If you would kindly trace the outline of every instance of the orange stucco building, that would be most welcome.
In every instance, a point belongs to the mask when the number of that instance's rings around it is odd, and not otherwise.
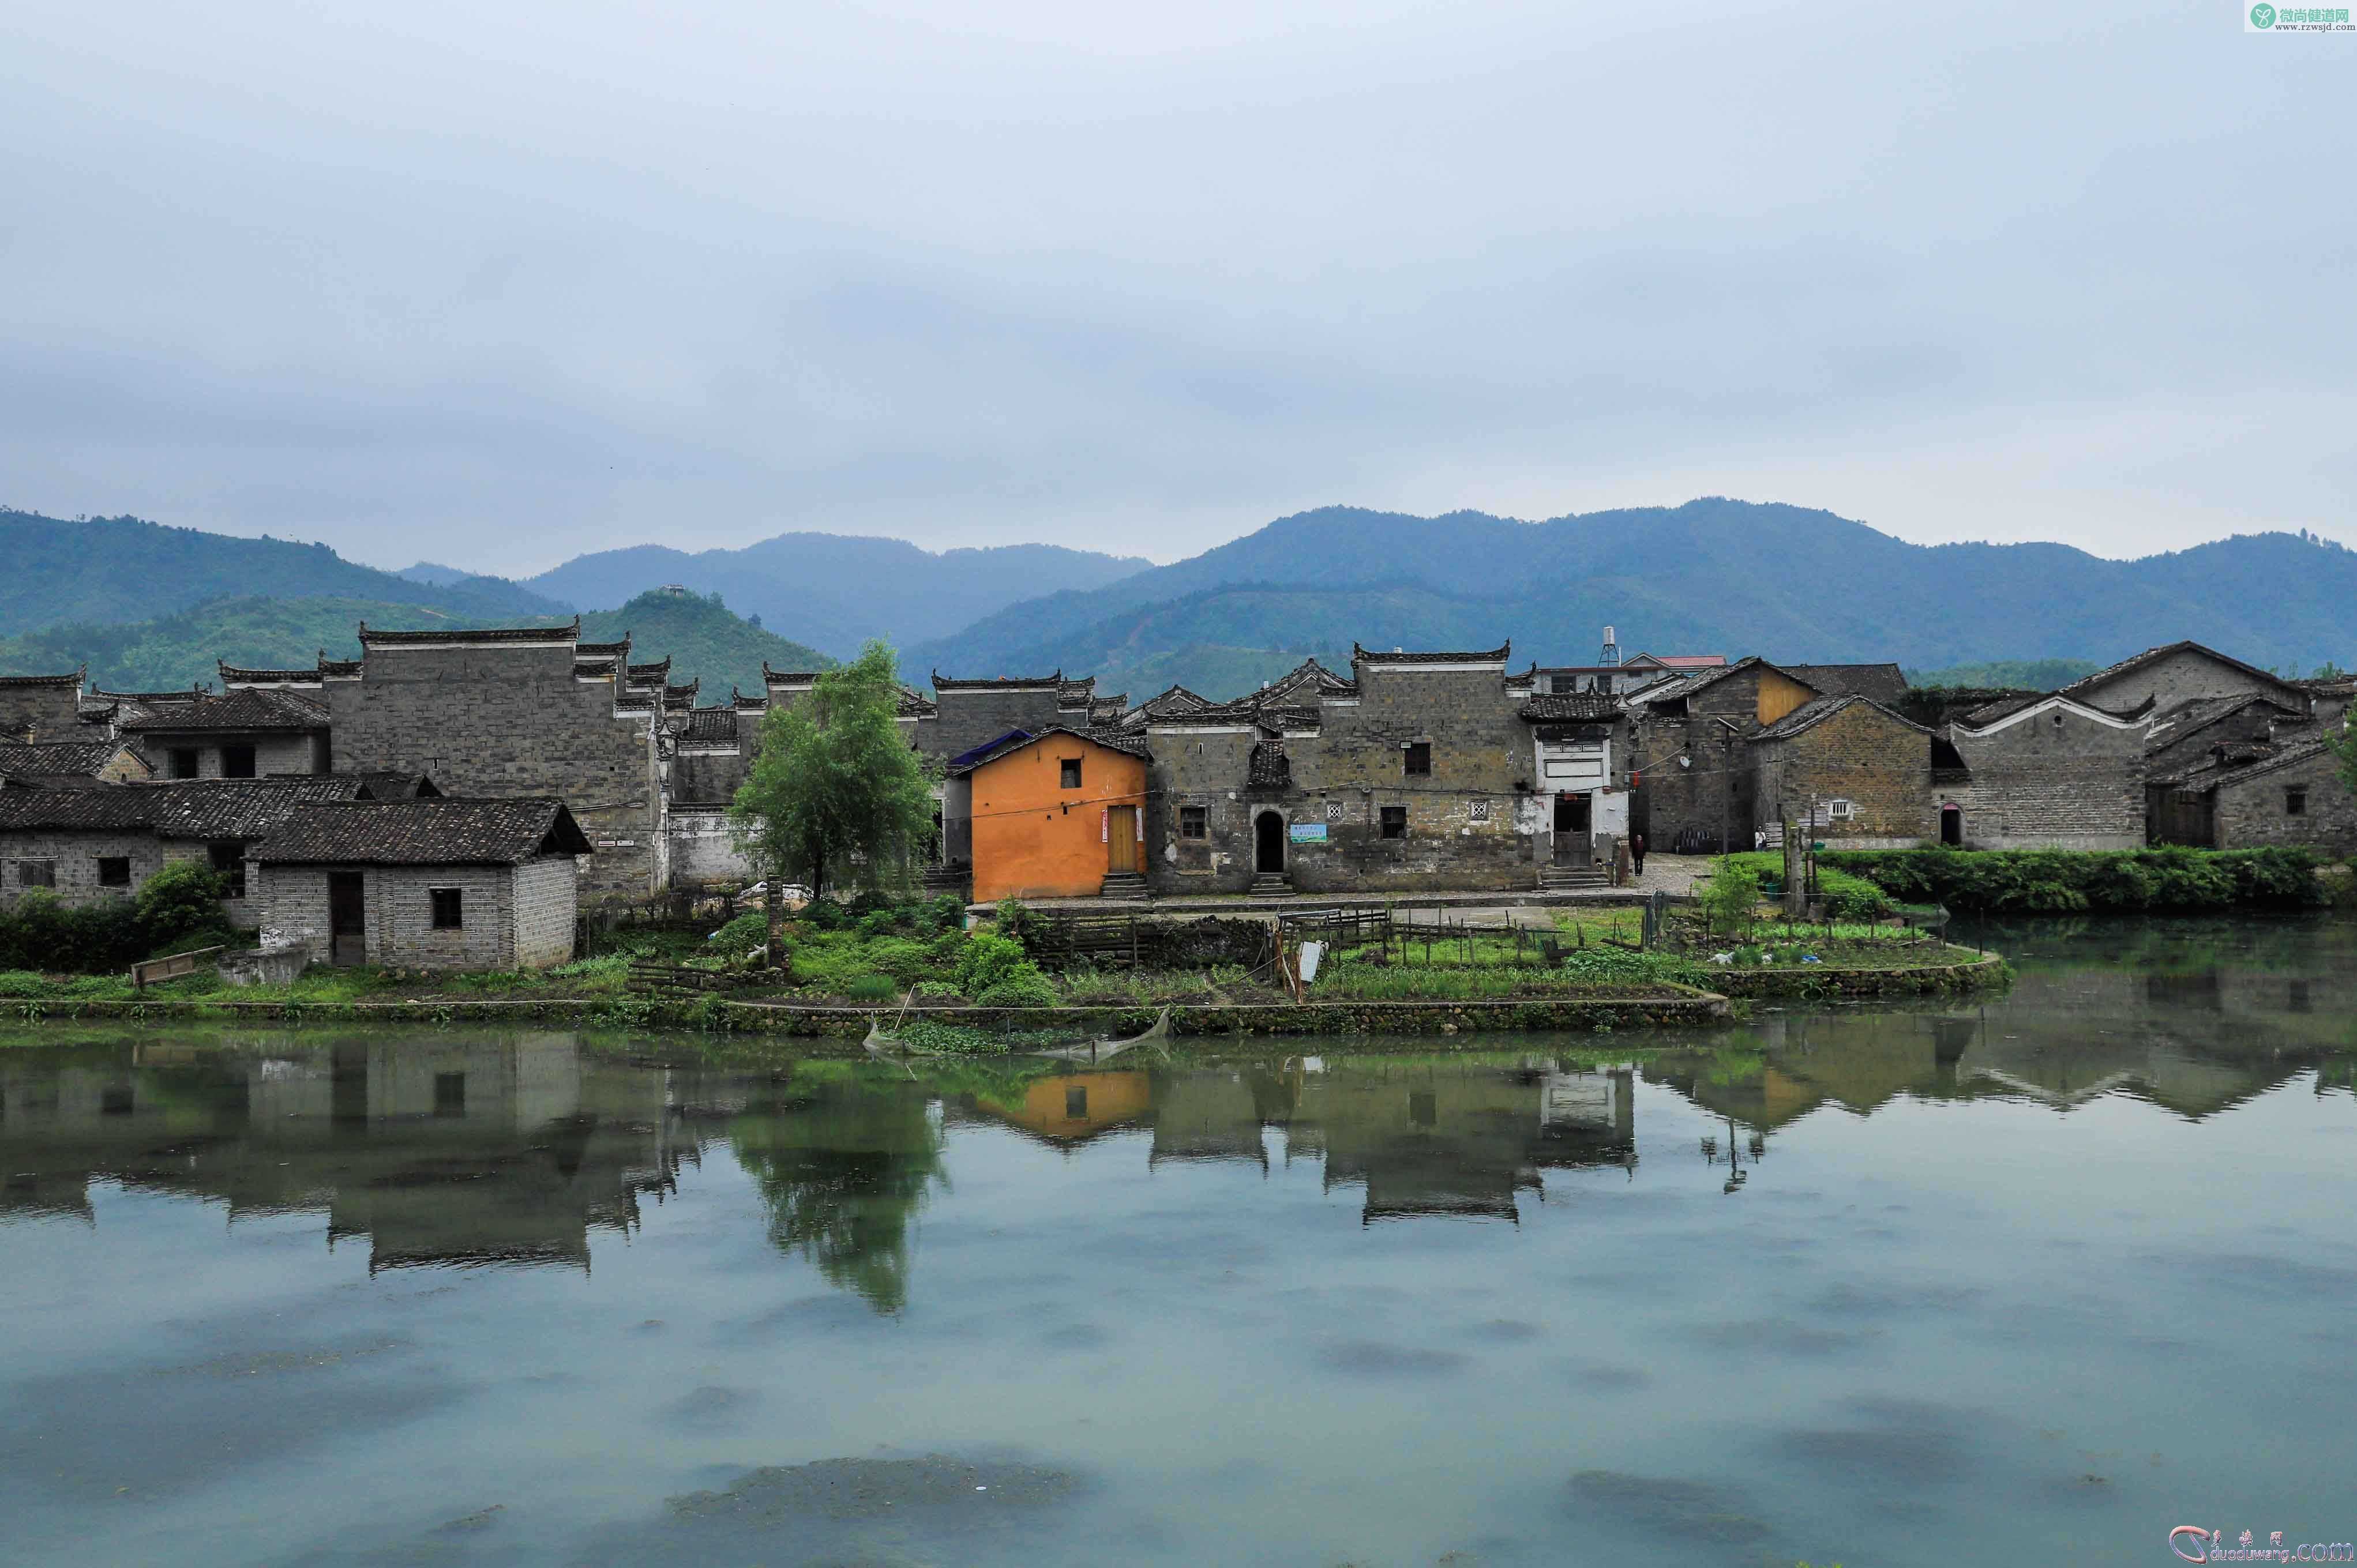
[[[1124,738],[1098,738],[1063,728],[1036,733],[1015,732],[952,761],[943,790],[944,841],[953,859],[961,848],[972,858],[974,900],[1092,897],[1103,892],[1107,875],[1135,876],[1144,873],[1142,822],[1148,760],[1142,747]]]

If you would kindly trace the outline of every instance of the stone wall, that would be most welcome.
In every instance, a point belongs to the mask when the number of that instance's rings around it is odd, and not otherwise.
[[[2144,778],[2158,779],[2174,778],[2212,760],[2213,746],[2265,741],[2272,738],[2276,723],[2286,716],[2281,709],[2255,703],[2147,753],[2144,759]]]
[[[12,905],[25,889],[23,863],[49,863],[54,878],[54,891],[60,903],[75,908],[134,897],[140,886],[167,863],[167,845],[149,832],[12,832],[0,834],[0,907]],[[130,860],[129,886],[112,887],[100,885],[98,859],[118,856]],[[201,858],[204,847],[197,845],[196,852]]]
[[[1085,728],[1085,715],[1060,715],[1058,683],[1050,682],[1038,687],[952,689],[937,692],[938,715],[917,724],[913,736],[920,749],[930,757],[943,761],[1018,728],[1033,734],[1060,724]]]
[[[2330,752],[2321,752],[2251,777],[2222,779],[2215,789],[2216,847],[2224,849],[2296,846],[2312,847],[2338,856],[2357,854],[2357,800],[2339,780],[2336,760]],[[2287,811],[2288,790],[2304,791],[2304,810],[2297,815]]]
[[[1645,833],[1650,852],[1672,853],[1682,834],[1700,833],[1717,837],[1724,827],[1737,848],[1749,848],[1752,829],[1760,818],[1757,768],[1749,739],[1763,723],[1784,715],[1806,692],[1775,671],[1750,669],[1727,676],[1688,698],[1684,717],[1660,715],[1641,703],[1635,714],[1624,767],[1638,773],[1641,780],[1631,803],[1630,832]]]
[[[554,794],[565,800],[597,849],[582,870],[583,897],[645,897],[667,886],[668,850],[653,712],[616,712],[614,680],[576,678],[571,641],[547,644],[466,644],[366,647],[361,680],[328,682],[334,768],[340,771],[393,770],[427,773],[447,795],[487,797]]]
[[[1153,726],[1147,736],[1151,757],[1146,822],[1149,883],[1158,894],[1235,893],[1248,887],[1254,874],[1251,814],[1254,802],[1244,799],[1249,757],[1257,736],[1250,724],[1188,727],[1181,720],[1168,727]],[[1207,818],[1205,837],[1190,839],[1181,835],[1181,811],[1200,807]]]
[[[2032,849],[2112,850],[2141,848],[2146,843],[2142,725],[2115,725],[2071,709],[2057,707],[1983,733],[1953,728],[1949,737],[1969,773],[1965,781],[1938,785],[1932,791],[1933,836],[1939,832],[1938,811],[1948,803],[1960,807],[1963,844],[1976,849]]]
[[[1928,793],[1931,761],[1931,738],[1920,728],[1867,702],[1855,702],[1794,735],[1761,741],[1756,745],[1760,821],[1809,820],[1812,836],[1834,847],[1910,847],[1936,836],[1938,824]],[[1849,815],[1828,815],[1830,802],[1849,802]]]

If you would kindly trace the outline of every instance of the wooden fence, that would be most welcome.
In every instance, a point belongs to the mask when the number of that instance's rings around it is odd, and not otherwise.
[[[206,964],[215,962],[225,950],[223,946],[213,946],[167,957],[136,962],[130,967],[129,977],[135,988],[184,977],[196,972]]]

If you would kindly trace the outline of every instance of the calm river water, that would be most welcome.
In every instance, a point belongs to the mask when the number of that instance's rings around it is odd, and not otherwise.
[[[0,1047],[0,1556],[25,1564],[1418,1564],[2168,1563],[2177,1524],[2299,1542],[2357,1541],[2357,925],[2222,923],[2029,927],[1984,935],[2022,957],[2010,995],[1936,1008],[1779,1012],[1709,1036],[1515,1037],[1473,1052],[1245,1042],[1077,1074],[963,1065],[932,1071],[563,1032],[184,1033],[41,1026]]]

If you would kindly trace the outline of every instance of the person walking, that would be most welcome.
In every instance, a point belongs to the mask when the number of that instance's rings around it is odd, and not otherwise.
[[[1642,876],[1646,850],[1646,840],[1642,833],[1632,834],[1630,840],[1630,846],[1634,873],[1639,877]]]

